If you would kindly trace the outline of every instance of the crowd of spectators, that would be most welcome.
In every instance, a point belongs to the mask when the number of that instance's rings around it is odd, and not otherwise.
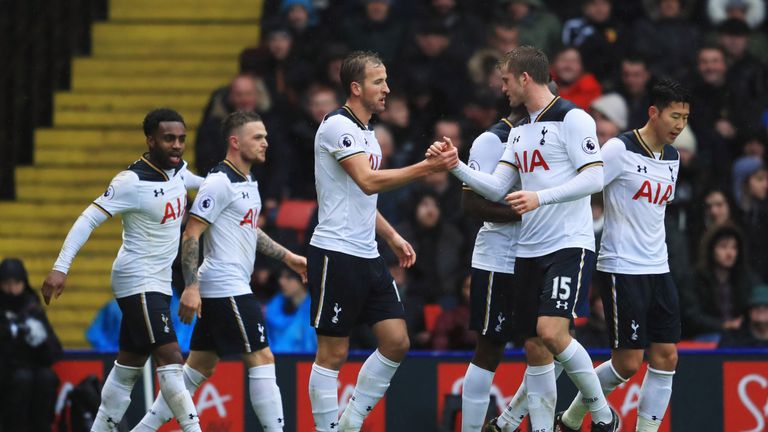
[[[511,110],[502,96],[495,65],[503,53],[516,46],[529,43],[547,52],[560,94],[594,115],[600,144],[626,130],[640,127],[647,121],[650,86],[661,77],[674,77],[692,90],[690,125],[675,142],[682,159],[674,201],[667,208],[667,229],[671,271],[680,290],[684,337],[717,342],[725,331],[731,344],[753,334],[766,342],[766,288],[754,288],[768,278],[768,174],[765,163],[768,81],[765,0],[647,0],[634,2],[538,0],[266,0],[260,43],[240,53],[240,72],[229,85],[213,91],[198,131],[195,146],[198,173],[204,173],[224,156],[224,142],[218,134],[221,117],[237,109],[260,112],[268,128],[270,145],[266,165],[254,171],[264,200],[260,226],[295,251],[303,252],[312,231],[312,223],[300,237],[276,228],[275,219],[280,203],[289,199],[315,200],[313,161],[314,134],[324,115],[344,103],[338,74],[342,58],[353,49],[373,50],[385,59],[390,89],[386,111],[374,120],[383,153],[382,168],[394,168],[417,162],[434,139],[450,136],[465,161],[473,139]],[[475,235],[481,223],[462,213],[460,185],[451,175],[435,174],[404,188],[379,195],[379,209],[414,247],[419,257],[414,267],[404,270],[382,249],[405,300],[414,348],[472,348],[474,341],[467,333],[467,277]],[[274,314],[273,333],[287,332],[290,317],[306,320],[306,292],[276,264],[262,257],[253,276],[253,289]],[[602,313],[596,313],[581,330],[595,347],[605,344]],[[602,228],[601,196],[593,197],[593,210],[598,241]],[[353,346],[365,347],[370,339],[364,334],[353,339]],[[312,341],[297,333],[295,346],[309,347]],[[593,308],[600,308],[599,296],[592,296]]]

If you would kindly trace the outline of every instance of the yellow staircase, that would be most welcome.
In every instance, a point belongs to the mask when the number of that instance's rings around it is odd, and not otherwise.
[[[93,48],[91,57],[73,59],[72,91],[55,93],[53,127],[35,131],[34,165],[16,169],[17,202],[0,203],[0,257],[19,257],[25,261],[33,288],[39,289],[56,258],[67,232],[82,210],[104,191],[111,178],[140,156],[146,147],[140,125],[146,112],[156,107],[167,106],[178,110],[186,119],[188,136],[185,159],[192,163],[194,134],[209,96],[213,90],[227,83],[237,72],[237,57],[242,49],[258,43],[262,0],[110,0],[109,21],[93,25]],[[121,226],[119,220],[110,220],[96,230],[73,262],[64,294],[46,310],[65,348],[88,348],[84,333],[99,307],[112,298],[110,283],[111,264],[121,243]]]

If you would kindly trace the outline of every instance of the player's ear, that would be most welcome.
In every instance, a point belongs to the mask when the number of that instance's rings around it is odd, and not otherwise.
[[[233,135],[231,135],[227,138],[228,144],[228,146],[231,147],[236,150],[239,150],[240,148],[237,136]]]
[[[355,96],[360,96],[362,92],[362,88],[361,84],[355,81],[354,80],[351,84],[351,88],[352,92]]]
[[[656,116],[660,113],[659,109],[654,105],[650,105],[648,109],[648,117],[651,118],[655,117]]]

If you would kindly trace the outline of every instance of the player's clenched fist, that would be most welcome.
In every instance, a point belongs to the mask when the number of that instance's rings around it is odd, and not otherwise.
[[[534,210],[540,206],[539,199],[536,192],[528,191],[517,191],[507,195],[504,200],[511,205],[512,209],[522,215],[523,214]]]
[[[456,167],[459,164],[458,153],[457,149],[453,145],[451,139],[447,137],[443,137],[445,141],[437,141],[432,144],[425,154],[426,159],[436,170],[441,171],[449,170]]]

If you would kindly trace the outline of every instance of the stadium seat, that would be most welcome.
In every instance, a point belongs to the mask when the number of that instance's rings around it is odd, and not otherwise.
[[[434,329],[438,318],[443,311],[442,307],[438,304],[426,304],[423,309],[424,321],[426,330],[431,333]]]
[[[275,223],[278,228],[285,229],[290,229],[295,231],[297,235],[299,243],[303,245],[304,239],[304,234],[317,205],[316,201],[312,200],[284,200],[279,207]]]

